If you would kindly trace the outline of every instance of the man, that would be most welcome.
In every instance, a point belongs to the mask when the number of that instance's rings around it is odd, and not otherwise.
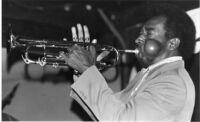
[[[118,93],[115,93],[110,89],[105,80],[95,65],[96,54],[95,48],[92,46],[87,50],[77,45],[72,48],[70,53],[66,55],[62,53],[61,55],[69,66],[81,73],[72,86],[71,96],[80,104],[94,120],[115,121],[123,120],[138,121],[178,121],[182,122],[186,121],[190,121],[193,112],[195,95],[194,86],[190,77],[184,67],[184,60],[188,59],[192,53],[194,48],[195,30],[191,19],[181,10],[175,6],[167,5],[152,5],[148,11],[148,19],[144,25],[139,36],[135,42],[139,51],[139,52],[136,56],[138,60],[145,69],[142,69],[128,85],[125,89]],[[80,25],[78,25],[78,32],[83,34],[83,30],[80,29]],[[83,36],[79,33],[78,40],[82,40]],[[83,26],[84,32],[88,32],[85,25],[84,28]],[[73,38],[77,38],[77,34],[73,34]],[[147,46],[151,42],[155,44]]]

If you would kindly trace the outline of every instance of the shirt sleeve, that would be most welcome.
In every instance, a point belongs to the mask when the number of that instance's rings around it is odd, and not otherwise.
[[[86,111],[94,120],[113,120],[114,118],[113,119],[110,115],[111,110],[113,112],[117,111],[117,110],[114,106],[122,105],[113,92],[109,87],[106,82],[104,78],[101,74],[96,67],[97,66],[93,66],[89,68],[76,80],[76,82],[71,86],[72,90],[70,96],[74,98]]]
[[[157,85],[150,85],[150,87],[133,97],[126,103],[121,102],[115,95],[111,89],[108,86],[105,80],[101,74],[95,66],[92,66],[83,73],[72,86],[71,98],[72,96],[86,111],[94,120],[109,121],[129,120],[133,121],[156,120],[165,120],[171,111],[171,109],[176,110],[178,106],[173,104],[179,102],[183,99],[179,99],[179,98],[183,96],[181,91],[178,95],[176,93],[178,89],[177,90],[176,85],[165,82],[164,84],[154,83]],[[177,80],[176,78],[172,77],[169,81],[173,80]],[[167,86],[164,91],[162,89]],[[157,80],[163,80],[162,78]],[[164,96],[169,95],[166,97]]]

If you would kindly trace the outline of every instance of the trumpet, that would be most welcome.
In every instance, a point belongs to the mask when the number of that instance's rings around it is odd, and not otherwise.
[[[95,43],[74,42],[72,41],[55,40],[39,39],[35,39],[19,36],[15,36],[15,35],[11,33],[10,35],[10,39],[8,40],[9,44],[10,51],[11,51],[16,48],[19,48],[25,51],[21,54],[23,61],[27,64],[39,64],[40,66],[51,65],[51,66],[56,68],[60,66],[66,66],[68,65],[64,62],[66,61],[60,57],[60,52],[69,53],[69,49],[74,45],[77,44],[84,47],[87,47],[92,45],[95,46],[97,54],[96,65],[100,71],[101,70],[110,67],[114,66],[118,63],[119,59],[120,53],[132,53],[137,54],[139,51],[137,49],[133,50],[127,50],[129,49],[123,50],[119,50],[112,46],[108,45],[99,45]]]

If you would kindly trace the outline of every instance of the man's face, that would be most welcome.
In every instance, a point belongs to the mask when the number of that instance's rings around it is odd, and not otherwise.
[[[135,40],[135,44],[136,43],[139,50],[139,52],[136,56],[139,62],[145,67],[146,67],[159,61],[165,58],[166,58],[167,48],[166,50],[167,44],[167,39],[165,35],[166,31],[165,28],[165,24],[166,18],[164,17],[155,17],[157,18],[153,18],[147,21],[141,30],[139,37]],[[153,40],[155,42],[160,44],[160,49],[157,56],[153,57],[148,55],[148,51],[146,50],[145,49],[145,43],[149,40]]]

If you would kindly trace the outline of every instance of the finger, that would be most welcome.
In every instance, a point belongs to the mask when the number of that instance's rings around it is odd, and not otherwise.
[[[80,45],[76,44],[74,44],[74,47],[73,45],[72,50],[73,50],[76,51],[74,50],[82,51],[83,49]]]
[[[72,50],[73,54],[76,54],[78,58],[79,54],[80,56],[86,53],[88,53],[88,51],[83,48],[83,47],[76,44],[73,46],[73,52]]]
[[[59,54],[59,56],[56,57],[57,59],[64,60],[63,56],[60,55],[65,53],[64,51],[60,51]]]
[[[77,24],[78,34],[78,40],[79,42],[83,42],[83,30],[81,24]]]
[[[89,46],[89,51],[91,54],[94,59],[96,56],[96,50],[94,46]]]
[[[77,58],[75,54],[74,53],[68,54],[62,53],[61,51],[60,55],[63,59],[64,57],[65,63],[66,64],[72,68],[75,69],[77,69],[77,66],[75,62]]]
[[[68,64],[69,56],[64,53],[65,52],[60,52],[60,57],[62,57],[65,61],[66,64]]]
[[[71,57],[77,60],[75,61],[81,65],[87,66],[88,67],[95,64],[96,60],[96,58],[95,53],[92,54],[88,51],[83,49],[82,51],[77,50],[73,51],[73,56],[75,57]],[[90,48],[91,52],[95,52],[94,49],[95,51],[94,47],[92,50],[92,47]]]
[[[86,43],[90,43],[90,36],[88,28],[85,24],[83,27],[85,36],[85,41]]]
[[[78,41],[77,37],[76,28],[74,27],[71,28],[72,34],[72,38],[74,42],[77,42]]]
[[[78,60],[80,62],[84,64],[85,63],[83,59],[85,59],[85,55],[87,55],[89,54],[85,52],[85,53],[78,50],[74,50],[72,55],[71,58],[77,61]]]
[[[70,47],[67,47],[67,51],[66,54],[68,54],[68,55],[72,53],[74,49],[74,46]]]

